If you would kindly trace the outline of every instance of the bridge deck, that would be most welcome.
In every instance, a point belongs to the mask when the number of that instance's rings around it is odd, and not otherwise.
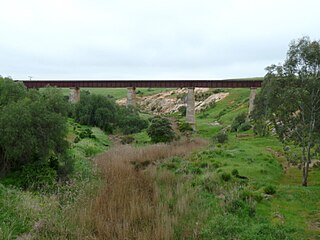
[[[175,88],[192,87],[215,88],[257,88],[261,87],[262,81],[260,80],[41,80],[37,81],[22,81],[27,88],[41,88],[49,86],[54,86],[62,88],[76,88],[74,87],[83,88],[81,87],[90,88],[127,88],[131,87],[154,88]]]

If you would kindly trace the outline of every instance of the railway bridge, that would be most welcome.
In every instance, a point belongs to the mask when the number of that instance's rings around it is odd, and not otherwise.
[[[256,93],[256,89],[262,86],[262,80],[234,80],[229,80],[52,80],[22,81],[27,88],[43,88],[49,86],[63,88],[69,88],[71,89],[69,98],[70,102],[76,103],[76,102],[80,101],[80,88],[128,88],[127,101],[127,105],[132,105],[133,107],[136,103],[136,88],[142,87],[145,88],[188,88],[186,121],[191,124],[195,130],[195,102],[194,89],[195,87],[202,88],[249,88],[251,89],[249,101],[249,114],[253,109],[253,103]]]

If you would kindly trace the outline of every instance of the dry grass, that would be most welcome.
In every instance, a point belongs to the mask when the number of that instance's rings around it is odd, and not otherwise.
[[[201,140],[197,140],[190,142],[181,142],[168,145],[164,144],[153,145],[141,148],[137,148],[129,146],[119,146],[96,158],[98,166],[103,176],[105,183],[96,199],[92,200],[91,204],[91,218],[94,234],[97,239],[137,239],[141,240],[160,239],[173,239],[174,233],[174,226],[179,218],[185,212],[192,197],[192,193],[187,193],[182,183],[178,181],[176,177],[167,172],[159,172],[150,164],[172,156],[181,156],[189,154],[200,147],[207,144]],[[132,162],[139,166],[144,166],[143,170],[133,167]]]

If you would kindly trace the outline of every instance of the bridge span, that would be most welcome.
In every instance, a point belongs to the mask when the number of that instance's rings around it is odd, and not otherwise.
[[[54,86],[62,88],[80,88],[84,87],[89,88],[127,88],[131,87],[156,88],[189,88],[193,87],[206,88],[257,88],[261,87],[262,81],[260,80],[42,80],[32,81],[23,81],[24,85],[28,88],[41,88],[49,86]]]
[[[69,98],[71,102],[75,103],[80,101],[80,88],[128,88],[127,101],[127,105],[136,106],[136,88],[140,87],[145,88],[188,88],[186,121],[195,129],[195,103],[194,88],[250,88],[251,90],[249,101],[249,115],[253,108],[253,104],[256,93],[256,88],[261,88],[263,80],[242,80],[233,79],[229,80],[36,80],[22,81],[27,88],[43,88],[49,86],[63,88],[69,88],[71,89]]]

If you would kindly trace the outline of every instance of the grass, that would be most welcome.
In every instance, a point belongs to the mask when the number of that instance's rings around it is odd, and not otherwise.
[[[231,124],[235,116],[241,112],[247,111],[248,106],[248,102],[250,91],[249,89],[228,89],[229,95],[225,98],[217,103],[215,107],[201,113],[196,116],[196,123],[197,131],[199,135],[206,138],[211,137],[216,133],[224,126]],[[211,124],[216,121],[220,122],[222,126],[212,126]]]
[[[102,172],[105,183],[99,196],[88,205],[92,206],[90,218],[93,222],[94,229],[92,229],[96,234],[95,239],[172,239],[174,232],[174,226],[181,217],[188,210],[188,203],[191,199],[192,194],[186,193],[182,182],[167,172],[155,172],[154,167],[149,167],[162,159],[172,156],[184,156],[205,144],[202,140],[193,142],[186,142],[168,145],[163,144],[153,145],[137,148],[126,146],[121,146],[101,155],[97,159],[97,163]],[[161,187],[156,184],[157,180],[161,182]],[[162,188],[166,188],[164,197]],[[176,211],[172,208],[177,205]]]
[[[295,167],[287,167],[282,145],[275,136],[261,137],[252,135],[252,130],[246,131],[251,135],[240,136],[236,133],[228,133],[228,142],[221,144],[211,142],[213,136],[221,130],[228,127],[239,113],[248,111],[249,89],[229,89],[229,96],[219,102],[213,107],[197,115],[197,135],[210,141],[209,146],[202,142],[184,142],[176,144],[146,145],[151,142],[145,131],[134,135],[136,143],[132,146],[119,146],[94,158],[95,154],[103,152],[112,144],[107,136],[99,129],[91,128],[95,138],[85,138],[73,145],[72,153],[77,160],[75,166],[76,170],[71,182],[67,186],[59,188],[55,195],[39,195],[0,185],[0,239],[14,239],[26,232],[37,239],[319,239],[320,231],[320,169],[311,169],[309,187],[301,187],[301,172]],[[68,140],[73,142],[77,135],[88,127],[76,124],[70,120]],[[265,194],[265,188],[275,188],[275,194]],[[210,125],[216,121],[220,122],[219,126]],[[87,159],[96,159],[94,163]]]
[[[66,228],[70,227],[70,231],[72,231],[72,222],[67,216],[73,217],[71,213],[74,205],[79,203],[81,199],[91,195],[95,192],[99,183],[94,165],[89,160],[88,152],[92,155],[106,150],[110,144],[108,137],[99,129],[91,128],[96,139],[83,139],[78,142],[73,144],[70,152],[73,156],[75,160],[75,169],[68,183],[64,184],[57,183],[55,187],[50,192],[42,191],[34,192],[21,190],[9,185],[4,186],[2,183],[6,182],[6,179],[1,179],[0,184],[0,239],[15,239],[20,236],[23,239],[59,239],[54,237],[54,233],[48,231],[54,229],[69,234]],[[72,142],[76,135],[76,132],[89,127],[77,125],[71,120],[69,120],[69,131],[68,140]],[[67,235],[66,237],[60,239],[68,239]]]
[[[320,232],[320,216],[319,212],[320,192],[320,173],[319,169],[313,169],[310,174],[309,181],[310,186],[306,188],[301,186],[302,173],[297,167],[283,168],[287,163],[282,149],[282,145],[275,136],[263,137],[255,137],[251,136],[243,138],[237,138],[235,134],[229,134],[229,140],[227,144],[223,144],[217,147],[212,155],[214,162],[218,163],[220,171],[231,173],[232,169],[237,169],[240,175],[248,177],[251,188],[261,192],[262,187],[272,183],[276,188],[276,194],[269,200],[257,204],[257,215],[266,218],[275,225],[285,226],[296,230],[293,236],[297,239],[318,239]],[[231,89],[228,97],[217,103],[215,107],[197,115],[197,123],[198,135],[206,138],[210,138],[222,129],[231,124],[234,117],[242,111],[247,111],[248,105],[249,89]],[[209,124],[217,120],[221,125],[216,127]],[[198,161],[202,161],[200,157]]]
[[[107,96],[111,96],[115,99],[117,100],[119,99],[126,98],[127,96],[127,91],[129,91],[125,88],[81,88],[81,90],[85,90],[90,92],[93,94],[103,95]],[[171,88],[137,88],[136,91],[137,95],[140,96],[145,96],[157,94],[164,91],[174,90]],[[70,91],[71,90],[63,88],[65,89],[62,89],[64,95],[67,96],[68,96]]]

